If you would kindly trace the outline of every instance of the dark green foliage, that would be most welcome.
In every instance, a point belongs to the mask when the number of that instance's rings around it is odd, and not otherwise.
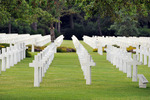
[[[43,36],[44,35],[50,34],[50,32],[49,28],[47,24],[42,22],[43,21],[39,21],[37,27],[37,29],[41,29],[36,31],[40,31],[38,33],[41,31]]]
[[[55,28],[54,33],[55,31],[55,36],[56,38],[61,35]]]
[[[75,23],[74,25],[74,29],[69,28],[65,28],[62,33],[63,33],[63,34],[65,37],[65,39],[69,39],[70,40],[72,36],[73,35],[74,35],[80,40],[82,40],[83,35],[93,36],[94,35],[98,35],[97,24],[91,21],[92,22],[89,22],[85,25],[83,25],[79,23]]]
[[[57,52],[65,53],[68,52],[75,52],[77,51],[73,48],[69,47],[57,47]]]
[[[120,46],[116,45],[111,45],[118,48],[120,48]]]
[[[40,46],[42,47],[38,46],[34,46],[34,48],[35,52],[39,52],[43,50],[45,50],[43,49],[47,46]],[[26,50],[31,51],[32,50],[32,46],[31,45],[27,45],[28,49]]]
[[[23,31],[24,33],[28,33],[28,35],[31,31],[31,27],[29,25],[25,25],[27,26],[24,26]]]
[[[21,22],[15,23],[17,22],[13,21],[11,23],[11,33],[25,34],[28,34],[26,33],[30,34],[31,32],[31,28],[29,24]],[[0,25],[0,33],[8,33],[8,23],[7,23],[3,25]]]
[[[136,18],[136,15],[131,15],[133,16],[127,15],[125,13],[126,10],[120,10],[118,13],[121,17],[122,20],[118,21],[115,21],[113,25],[110,26],[110,30],[114,30],[117,32],[115,34],[119,36],[128,36],[126,37],[131,36],[138,36],[140,34],[137,26],[138,22],[139,21],[137,21],[133,18]]]
[[[10,45],[11,44],[1,43],[0,46],[0,50],[3,48],[9,47]]]
[[[44,30],[40,28],[41,29],[37,29],[37,34],[45,35],[45,31]]]
[[[32,56],[26,48],[26,57],[31,57]]]
[[[98,51],[97,47],[96,49],[93,49],[93,52],[98,52]]]
[[[140,32],[139,36],[141,36],[150,37],[150,29],[145,27],[144,28],[140,28],[139,30]]]

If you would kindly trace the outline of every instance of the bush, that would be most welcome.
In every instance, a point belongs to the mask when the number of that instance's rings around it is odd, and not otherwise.
[[[129,52],[135,53],[134,52],[133,50],[137,48],[130,46],[129,47],[125,49]]]
[[[10,45],[11,44],[1,43],[0,46],[0,50],[3,48],[9,47]]]
[[[120,46],[116,45],[111,45],[118,48],[120,48]]]
[[[56,29],[54,30],[55,34],[55,38],[59,37],[61,35]]]
[[[98,50],[96,47],[94,50],[93,48],[93,52],[97,52]]]
[[[104,49],[108,47],[106,46],[104,47],[102,47],[103,52],[106,52]]]
[[[43,50],[45,50],[43,49],[47,46],[41,46],[43,47],[37,46],[34,47],[35,51],[35,52],[39,52]]]
[[[75,52],[77,51],[73,48],[69,47],[57,47],[57,52]]]
[[[31,27],[28,25],[26,25],[25,27],[24,25],[23,34],[28,33],[32,32],[31,31]]]
[[[93,48],[93,52],[98,52],[98,49],[96,47],[94,50]],[[106,47],[102,47],[103,52],[107,52],[104,50]]]
[[[38,46],[34,46],[34,48],[35,52],[39,52],[43,50],[45,50],[43,49],[47,46],[41,46],[43,47]],[[28,49],[28,51],[31,51],[32,50],[32,46],[31,45],[27,45]]]
[[[26,48],[26,57],[31,57],[32,56]]]
[[[144,28],[140,28],[139,30],[140,32],[139,36],[147,36],[145,37],[150,36],[150,29],[149,29],[145,27]]]
[[[45,35],[45,31],[44,30],[40,28],[41,29],[37,29],[37,34]]]

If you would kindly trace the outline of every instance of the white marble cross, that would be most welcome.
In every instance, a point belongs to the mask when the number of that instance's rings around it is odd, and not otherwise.
[[[7,55],[6,53],[7,60],[6,58],[7,62],[6,60],[7,64],[6,62],[6,68],[9,69],[10,67],[10,58],[11,54],[10,47],[7,47],[6,49],[7,51]]]
[[[131,55],[131,53],[127,53],[128,58],[127,61],[128,59],[127,63],[127,77],[131,78],[132,76],[132,69],[130,64],[128,64],[128,62],[130,62],[132,60]]]
[[[142,48],[144,49],[144,53],[143,51],[144,57],[144,65],[147,65],[147,59],[148,53],[149,55],[148,48],[146,47]]]
[[[37,56],[39,55],[35,55],[34,57],[34,61],[28,65],[31,67],[34,67],[34,87],[39,87],[40,86],[41,78],[41,62],[39,60],[41,59]]]
[[[137,81],[137,65],[141,65],[142,63],[143,62],[138,62],[137,60],[137,56],[135,55],[133,55],[133,59],[130,63],[129,61],[129,64],[133,65],[133,74],[132,81],[135,82]]]
[[[98,47],[98,53],[101,55],[103,55],[103,49],[102,44],[100,44],[96,47]]]
[[[139,80],[139,88],[146,88],[146,83],[147,85],[148,81],[144,75],[142,74],[138,74]]]
[[[149,47],[148,56],[148,67],[150,67],[150,49]]]
[[[2,60],[2,71],[6,71],[6,49],[4,48],[2,48],[2,52],[1,56]]]
[[[144,63],[143,62],[143,55],[144,53],[143,46],[140,46],[140,62]]]
[[[0,75],[1,73],[2,65],[2,61],[1,50],[0,51]]]
[[[84,59],[86,59],[86,61],[84,65],[85,69],[84,71],[85,71],[86,84],[89,85],[91,84],[91,66],[95,66],[96,65],[89,54],[88,53]]]
[[[136,47],[137,48],[132,50],[135,52],[136,52],[137,58],[138,61],[139,59],[139,55],[140,51],[139,46],[138,44]]]

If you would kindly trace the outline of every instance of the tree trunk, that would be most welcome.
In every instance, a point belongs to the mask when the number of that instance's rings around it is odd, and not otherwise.
[[[70,17],[70,25],[71,29],[74,29],[74,25],[73,18],[73,14],[71,14]]]
[[[97,20],[98,26],[99,35],[102,36],[102,33],[100,23],[100,15],[99,15]]]
[[[9,31],[9,34],[11,34],[11,21],[10,19],[8,27]]]
[[[58,32],[58,24],[59,23],[55,22],[55,28]]]
[[[55,39],[55,36],[53,24],[51,24],[50,29],[51,41],[53,43]]]
[[[34,31],[37,31],[37,22],[33,22],[32,25],[31,25]]]
[[[60,28],[61,28],[60,23],[60,17],[58,17],[59,22],[58,23],[58,32],[61,33]]]

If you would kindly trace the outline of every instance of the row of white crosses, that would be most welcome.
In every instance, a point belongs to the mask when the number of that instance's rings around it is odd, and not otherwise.
[[[42,82],[42,77],[44,77],[47,70],[52,62],[54,58],[54,53],[56,53],[57,46],[60,45],[61,45],[62,42],[64,37],[62,35],[61,38],[59,37],[56,39],[57,43],[52,43],[48,46],[42,51],[36,55],[34,57],[34,61],[33,59],[32,63],[29,64],[30,67],[34,67],[34,87],[39,87],[41,82]]]
[[[138,61],[143,62],[144,65],[147,65],[148,63],[148,67],[150,67],[150,48],[145,46],[146,45],[141,45],[140,47],[139,45],[135,47],[137,48],[133,51],[135,51],[137,55],[137,60],[140,60]],[[147,57],[149,58],[147,63]],[[144,54],[144,58],[143,60],[143,56]]]
[[[102,54],[102,47],[103,47],[107,45],[116,45],[121,46],[119,47],[125,49],[130,46],[131,46],[135,47],[141,45],[145,47],[150,48],[150,38],[148,37],[105,37],[93,36],[95,37],[84,36],[83,39],[84,39],[83,41],[88,44],[94,49],[94,48],[98,48],[99,49],[98,52],[101,56]]]
[[[133,59],[128,59],[131,58],[131,53],[127,53],[126,50],[127,47],[131,46],[136,47],[136,50],[133,51],[136,51],[136,58],[135,56],[133,57],[136,62],[140,61],[139,64],[143,64],[142,63],[144,59],[144,65],[148,64],[147,63],[147,55],[149,58],[148,66],[150,66],[150,38],[148,37],[139,37],[141,38],[133,37],[101,37],[92,37],[84,36],[84,39],[86,39],[86,43],[91,45],[95,45],[97,44],[98,52],[101,55],[103,55],[102,47],[106,46],[106,45],[110,47],[110,45],[116,45],[120,46],[121,49],[116,49],[112,52],[113,51],[109,52],[108,53],[109,49],[107,52],[108,60],[112,61],[114,65],[125,73],[127,73],[127,77],[131,77],[131,61],[133,61]],[[139,87],[144,88],[146,88],[146,83],[148,82],[146,78],[145,78],[143,74],[142,75],[138,75],[139,77]],[[132,80],[135,81],[137,81],[137,72],[136,70],[137,68],[133,66],[133,76]],[[119,56],[120,57],[116,60],[110,60],[116,58]],[[92,41],[94,41],[91,43],[96,43],[96,44],[91,44],[90,41]],[[121,67],[123,66],[128,66],[126,67]],[[120,60],[120,63],[117,61]],[[141,45],[140,47],[139,49],[139,45]],[[115,49],[111,46],[113,49],[111,50]],[[144,54],[144,58],[143,60],[143,56]],[[88,39],[90,40],[89,42]],[[127,64],[129,65],[126,65]]]
[[[97,39],[94,39],[88,36],[83,36],[83,42],[84,42],[90,46],[94,49],[97,48],[97,42],[99,42],[95,40]]]
[[[89,85],[91,84],[91,66],[95,66],[96,65],[92,59],[89,53],[88,52],[79,41],[75,36],[72,36],[73,43],[76,49],[76,54],[77,52],[78,56],[80,62],[81,68],[83,72],[84,78],[86,80],[86,84]]]
[[[14,66],[14,64],[16,64],[26,57],[26,48],[25,43],[19,43],[17,44],[13,45],[15,46],[10,45],[10,47],[2,48],[2,50],[0,52],[0,61],[1,59],[0,68],[0,74],[1,72],[2,71],[7,71],[5,70],[10,68],[10,66]]]
[[[56,46],[57,47],[58,47],[62,44],[64,37],[65,36],[61,35],[60,36],[55,39],[57,40],[54,40],[54,42]]]
[[[142,63],[143,62],[139,62],[137,59],[137,55],[136,54],[132,56],[134,57],[132,59],[131,55],[132,54],[123,49],[114,47],[115,46],[107,45],[107,50],[106,48],[107,54],[107,60],[111,62],[111,63],[117,67],[115,68],[119,68],[120,71],[123,71],[123,73],[127,73],[127,77],[131,78],[132,76],[132,81],[135,82],[137,82],[137,76],[138,78],[137,70],[138,72],[137,65],[141,65]],[[145,75],[139,75],[139,87],[142,88],[146,88],[146,84],[147,83],[149,82],[147,81],[146,82],[146,83],[141,84],[143,83],[140,82],[144,80],[144,83],[145,81],[146,80],[147,80],[144,76]],[[131,67],[133,64],[133,72],[132,74],[132,69]]]
[[[42,36],[42,39],[41,37],[38,39],[36,39],[36,44],[34,45],[39,46],[43,46],[48,43],[50,42],[50,35],[45,35],[47,36]]]
[[[41,34],[34,35],[26,34],[0,34],[0,43],[6,43],[13,44],[20,43],[24,42],[26,46],[27,45],[31,44],[32,46],[32,52],[34,52],[34,46],[43,46],[48,43],[50,42],[51,38],[51,36],[50,35],[42,36],[41,35]]]

